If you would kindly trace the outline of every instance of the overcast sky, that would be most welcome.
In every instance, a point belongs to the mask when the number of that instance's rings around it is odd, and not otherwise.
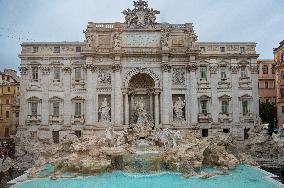
[[[18,56],[20,52],[20,43],[28,41],[84,41],[83,31],[89,21],[96,22],[124,22],[124,17],[121,11],[128,8],[132,8],[133,2],[130,0],[0,0],[0,69],[9,68],[17,69],[20,63]],[[198,41],[207,42],[220,41],[224,42],[229,41],[242,41],[257,42],[257,51],[260,55],[260,59],[273,59],[272,49],[278,46],[279,42],[284,40],[284,0],[149,0],[149,6],[162,12],[158,17],[158,22],[181,23],[192,22],[198,36]]]

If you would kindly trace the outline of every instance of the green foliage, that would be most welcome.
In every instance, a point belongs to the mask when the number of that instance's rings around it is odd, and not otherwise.
[[[275,103],[265,102],[261,103],[260,102],[259,109],[259,115],[263,123],[269,123],[272,127],[270,128],[277,127],[274,124],[274,120],[276,120],[277,116],[277,111]]]

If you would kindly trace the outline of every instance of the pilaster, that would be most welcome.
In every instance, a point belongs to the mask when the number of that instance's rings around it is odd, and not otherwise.
[[[198,123],[198,109],[197,92],[197,80],[196,76],[197,64],[195,61],[192,61],[188,64],[187,69],[189,71],[190,77],[190,84],[189,82],[190,89],[189,94],[190,92],[190,105],[191,103],[190,109],[187,109],[190,111],[191,123],[192,124],[194,125]]]
[[[211,110],[212,114],[213,123],[218,123],[218,121],[219,105],[217,92],[218,78],[217,74],[218,72],[218,66],[216,60],[217,59],[210,59],[210,64],[209,68],[211,79],[211,84],[212,102],[212,107],[215,108]]]
[[[97,116],[97,114],[95,114],[95,91],[96,89],[94,79],[94,73],[96,69],[96,68],[93,64],[93,58],[91,57],[87,57],[86,60],[87,78],[86,101],[86,125],[90,125],[94,124],[95,120],[95,116]]]
[[[239,95],[238,97],[239,86],[239,82],[238,84],[239,78],[239,67],[237,63],[236,59],[232,59],[231,62],[231,68],[230,66],[232,81],[232,104],[233,122],[234,124],[238,124],[240,120],[239,121],[240,114]]]

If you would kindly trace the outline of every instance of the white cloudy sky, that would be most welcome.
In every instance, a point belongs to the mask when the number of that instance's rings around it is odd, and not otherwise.
[[[18,56],[20,52],[20,43],[26,41],[84,41],[83,31],[89,21],[96,22],[114,22],[118,21],[123,22],[122,10],[132,7],[133,2],[130,0],[0,0],[0,70],[6,68],[12,68],[17,69],[20,63]],[[284,40],[284,0],[149,0],[150,6],[162,12],[158,17],[158,22],[180,23],[193,22],[199,41],[249,41],[258,42],[257,51],[260,55],[260,59],[273,59],[272,49],[277,46],[280,41]]]

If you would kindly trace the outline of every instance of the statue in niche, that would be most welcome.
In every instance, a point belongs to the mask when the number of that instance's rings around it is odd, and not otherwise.
[[[174,109],[175,119],[179,121],[184,120],[183,110],[185,106],[185,101],[182,100],[181,97],[178,97],[178,99],[175,103],[173,107]]]
[[[147,113],[145,109],[145,105],[143,97],[140,97],[140,98],[137,102],[135,106],[135,112],[136,112],[138,117],[137,120],[137,125],[144,125],[146,120],[146,117]]]
[[[104,100],[101,104],[99,111],[101,113],[100,122],[110,122],[110,116],[109,114],[110,108],[107,101],[107,98],[104,98]]]
[[[113,37],[113,42],[114,48],[120,48],[121,46],[121,40],[120,33],[119,32],[115,32],[114,36]]]

